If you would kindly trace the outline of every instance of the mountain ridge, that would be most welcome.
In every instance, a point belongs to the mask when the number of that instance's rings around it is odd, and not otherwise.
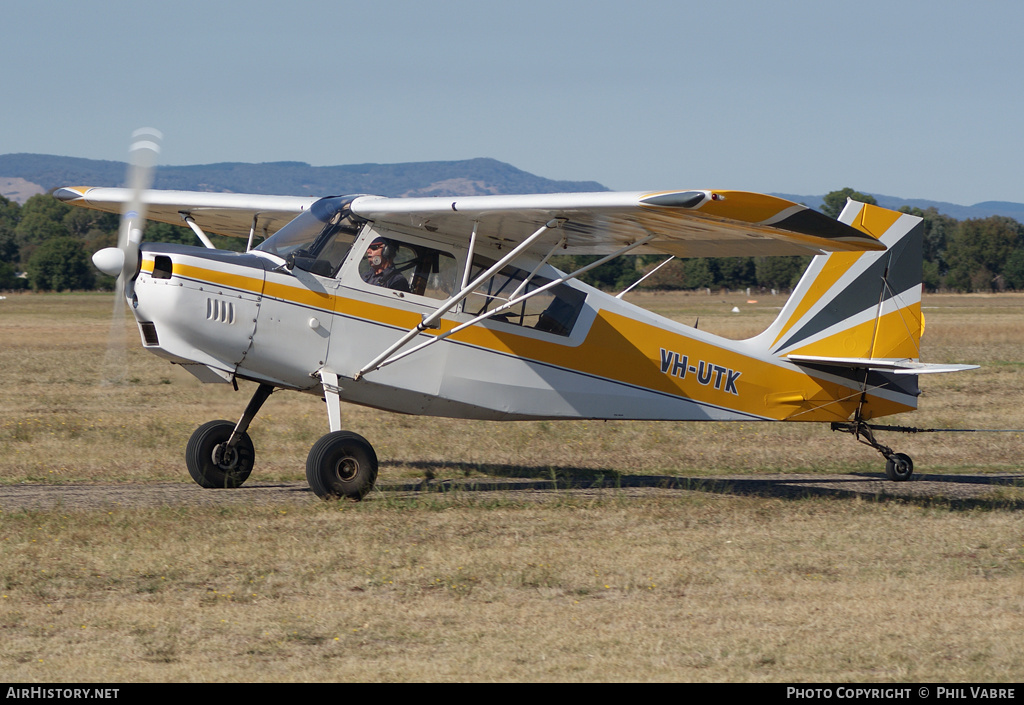
[[[465,160],[382,164],[371,163],[316,167],[303,162],[274,162],[260,163],[226,162],[202,165],[160,166],[155,175],[153,188],[308,196],[366,193],[393,197],[482,195],[508,193],[548,193],[582,191],[608,191],[606,187],[595,181],[553,180],[531,174],[489,157]],[[23,153],[0,155],[0,179],[20,179],[40,187],[43,192],[62,186],[120,186],[123,182],[126,164],[119,162]]]
[[[312,166],[305,162],[289,161],[255,163],[225,162],[199,165],[159,166],[155,176],[154,188],[167,189],[310,196],[364,193],[394,197],[490,195],[494,194],[608,191],[607,187],[595,181],[571,181],[546,179],[491,158],[482,157],[466,160],[397,163],[391,164],[368,163],[330,166]],[[123,162],[27,153],[0,154],[0,195],[20,203],[36,193],[44,193],[61,186],[117,186],[123,183],[126,166]],[[911,199],[872,193],[881,206],[896,210],[901,207],[934,208],[939,212],[960,220],[1000,215],[1024,222],[1024,203],[989,201],[968,205],[924,199]],[[772,192],[776,196],[821,210],[823,195],[806,195]]]

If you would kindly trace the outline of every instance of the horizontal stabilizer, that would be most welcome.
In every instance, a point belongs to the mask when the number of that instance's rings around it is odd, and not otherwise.
[[[923,363],[907,359],[854,358],[799,355],[787,355],[787,360],[799,365],[832,366],[846,368],[856,368],[877,371],[889,372],[893,374],[921,374],[954,372],[977,369],[979,365],[943,364]]]

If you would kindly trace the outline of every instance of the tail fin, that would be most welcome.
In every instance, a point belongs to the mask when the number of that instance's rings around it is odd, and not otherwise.
[[[815,256],[777,320],[754,341],[768,346],[772,353],[779,356],[810,357],[834,361],[858,359],[919,361],[923,321],[921,309],[922,255],[922,218],[849,200],[838,220],[877,238],[888,247],[882,252],[836,253]]]

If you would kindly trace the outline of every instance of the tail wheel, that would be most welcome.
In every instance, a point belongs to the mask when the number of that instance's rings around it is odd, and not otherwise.
[[[195,482],[205,488],[236,488],[242,485],[249,476],[253,468],[255,455],[253,444],[247,433],[242,433],[234,448],[226,445],[234,430],[236,424],[229,421],[219,420],[209,422],[201,426],[193,433],[188,442],[185,455],[186,463],[189,473]]]
[[[886,475],[889,480],[896,481],[906,481],[910,479],[913,473],[913,462],[910,456],[902,453],[895,453],[887,458],[886,467]]]
[[[308,456],[306,468],[307,480],[314,493],[325,499],[348,498],[358,502],[373,488],[378,472],[378,461],[373,447],[362,437],[352,432],[336,431],[323,436],[313,446]]]

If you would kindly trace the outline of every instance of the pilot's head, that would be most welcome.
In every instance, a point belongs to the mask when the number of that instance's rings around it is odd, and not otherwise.
[[[366,252],[366,257],[371,266],[377,271],[384,268],[393,261],[395,254],[395,248],[392,242],[382,237],[376,237],[369,245]]]

